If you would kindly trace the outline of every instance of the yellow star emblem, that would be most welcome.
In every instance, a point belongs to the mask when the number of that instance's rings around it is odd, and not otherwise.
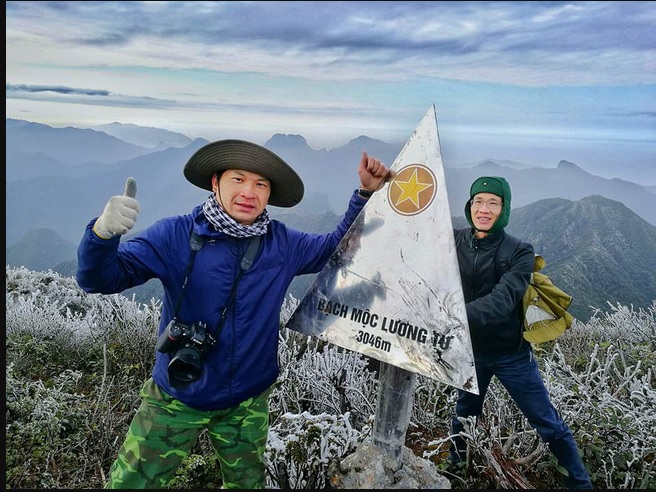
[[[418,213],[425,209],[432,201],[436,193],[436,181],[435,177],[430,169],[422,165],[414,164],[399,171],[390,185],[388,193],[391,206],[398,212],[404,215],[413,215]]]

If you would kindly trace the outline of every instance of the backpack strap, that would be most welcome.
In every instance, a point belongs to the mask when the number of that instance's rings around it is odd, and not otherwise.
[[[495,254],[495,262],[494,260],[496,278],[499,280],[503,274],[509,269],[512,257],[521,243],[520,239],[510,234],[506,233],[498,247]]]
[[[456,250],[460,244],[464,241],[465,241],[471,230],[470,228],[463,228],[461,229],[457,229],[455,232],[455,242]]]
[[[497,282],[500,281],[501,277],[510,267],[512,258],[515,252],[521,243],[521,239],[507,233],[501,241],[496,251],[495,256],[494,265]],[[522,298],[520,300],[515,309],[516,316],[519,319],[520,329],[523,333],[524,330],[524,319],[525,317]]]

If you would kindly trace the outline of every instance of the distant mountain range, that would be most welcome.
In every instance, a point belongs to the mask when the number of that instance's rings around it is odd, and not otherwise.
[[[183,147],[191,143],[192,139],[182,134],[158,128],[137,126],[137,125],[114,122],[109,124],[101,125],[92,128],[92,129],[103,132],[129,143],[155,150],[163,150],[169,147]]]
[[[182,175],[183,165],[193,153],[208,142],[165,130],[114,123],[96,129],[58,128],[22,120],[6,119],[7,224],[6,229],[7,264],[38,270],[53,269],[65,275],[74,275],[77,244],[88,221],[101,213],[109,197],[122,191],[126,177],[133,176],[137,181],[141,212],[135,232],[164,216],[187,213],[210,194],[189,184]],[[607,301],[647,308],[656,297],[656,271],[652,263],[656,249],[656,211],[653,190],[631,182],[594,176],[565,159],[554,168],[539,168],[511,162],[490,160],[468,167],[444,167],[450,209],[455,227],[466,225],[462,217],[470,183],[480,175],[505,176],[512,186],[513,208],[508,231],[531,242],[547,260],[546,272],[554,276],[559,284],[574,296],[573,311],[582,319],[591,315],[590,305],[603,310],[607,309]],[[313,150],[302,136],[275,134],[265,145],[290,163],[304,180],[307,193],[302,203],[292,209],[269,207],[271,215],[299,229],[314,232],[330,230],[337,222],[353,189],[358,186],[357,166],[362,150],[392,164],[402,149],[361,135],[341,148]],[[297,298],[302,296],[312,278],[299,278],[290,290]],[[158,287],[140,288],[146,302]]]

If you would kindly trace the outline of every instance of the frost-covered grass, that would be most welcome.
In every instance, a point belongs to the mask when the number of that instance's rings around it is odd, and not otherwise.
[[[160,304],[140,305],[120,295],[85,295],[71,277],[7,267],[6,275],[6,488],[101,488],[139,402],[138,391],[152,367]],[[656,360],[656,300],[648,311],[613,305],[609,313],[595,315],[587,324],[577,324],[555,343],[535,348],[554,403],[572,429],[597,489],[656,489],[656,389],[654,367]],[[281,328],[279,355],[282,375],[271,396],[271,427],[267,455],[269,488],[308,489],[330,488],[330,465],[341,461],[371,435],[377,396],[377,362],[366,357]],[[562,476],[557,464],[496,380],[488,392],[484,420],[466,422],[465,431],[470,446],[466,465],[456,469],[447,466],[445,456],[449,441],[449,425],[455,402],[455,389],[420,375],[417,382],[406,443],[418,456],[428,459],[450,480],[453,488],[559,488]],[[170,488],[209,488],[221,486],[220,472],[205,435],[201,436]],[[289,298],[280,320],[288,318],[297,301]]]

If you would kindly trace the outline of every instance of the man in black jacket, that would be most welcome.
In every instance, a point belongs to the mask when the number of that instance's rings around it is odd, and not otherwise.
[[[474,394],[459,389],[455,415],[452,420],[452,432],[454,436],[450,457],[452,463],[458,463],[466,452],[466,443],[459,434],[464,428],[460,418],[481,416],[486,393],[492,378],[496,376],[522,412],[568,473],[567,487],[572,488],[593,488],[590,478],[581,459],[572,433],[554,407],[543,381],[530,344],[523,338],[522,297],[527,288],[534,263],[534,251],[531,244],[522,242],[512,256],[506,272],[498,278],[495,268],[496,252],[506,233],[504,229],[508,223],[511,207],[511,193],[509,183],[502,177],[479,177],[470,187],[470,198],[465,206],[465,215],[471,227],[455,231],[456,247],[480,394]]]

